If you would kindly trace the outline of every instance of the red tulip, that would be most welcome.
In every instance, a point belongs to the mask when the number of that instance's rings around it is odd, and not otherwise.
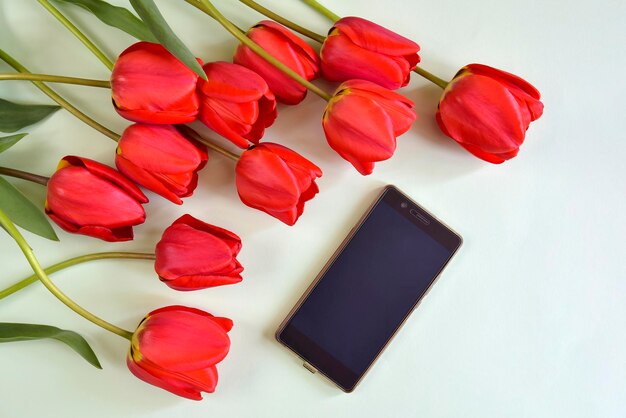
[[[264,142],[244,152],[241,156],[236,167],[236,184],[239,196],[243,203],[249,206],[263,211],[289,225],[293,225],[303,212],[305,202],[312,199],[319,190],[315,182],[316,178],[322,177],[322,171],[314,164],[295,152],[278,144]]]
[[[209,81],[200,79],[198,83],[198,91],[201,103],[199,118],[206,126],[228,139],[241,148],[248,148],[250,142],[257,143],[264,133],[265,128],[270,126],[276,118],[276,101],[266,82],[256,73],[242,66],[226,62],[213,62],[203,66]]]
[[[230,348],[230,340],[227,334],[233,326],[231,319],[216,317],[202,310],[181,306],[168,306],[149,313],[141,322],[133,334],[127,360],[128,369],[138,378],[148,383],[166,390],[179,396],[194,400],[202,400],[201,392],[214,392],[218,379],[216,364],[225,358]]]
[[[115,163],[118,169],[125,175],[137,183],[177,204],[182,204],[181,197],[186,197],[191,195],[197,186],[198,176],[197,172],[206,164],[208,157],[205,147],[187,138],[171,125],[133,124],[125,130],[118,144]]]
[[[198,76],[161,45],[147,42],[139,42],[124,50],[115,63],[111,78],[112,97],[115,108],[121,116],[132,121],[145,123],[166,124],[186,123],[194,121],[198,112],[199,103],[196,91],[196,84]],[[199,64],[203,63],[198,59]]]
[[[408,84],[411,72],[420,60],[418,53],[420,49],[418,44],[370,21],[357,17],[346,17],[337,21],[331,29],[323,45],[320,53],[322,74],[324,78],[333,81],[344,81],[352,79],[361,79],[373,82],[389,89],[397,89]]]
[[[161,280],[169,286],[177,290],[194,290],[240,282],[242,278],[240,274],[244,269],[236,258],[241,248],[241,241],[239,237],[230,231],[203,222],[189,215],[183,215],[164,231],[161,239],[156,247],[156,256],[155,269]]]
[[[328,143],[340,156],[348,161],[363,175],[371,174],[374,168],[374,163],[390,158],[396,150],[396,137],[406,132],[415,120],[417,115],[412,111],[413,102],[401,95],[371,82],[363,80],[350,80],[340,85],[333,97],[329,102],[323,115],[322,122]]]
[[[319,59],[313,48],[285,27],[273,21],[265,20],[258,23],[247,31],[247,36],[262,47],[273,56],[307,80],[311,80],[317,78],[319,70]],[[276,68],[244,45],[240,43],[234,55],[234,62],[249,68],[262,76],[267,83],[279,102],[291,105],[299,104],[306,97],[307,89]]]
[[[512,74],[480,64],[471,64],[462,68],[444,90],[437,110],[436,119],[442,131],[474,155],[488,162],[499,164],[517,155],[530,123],[542,116],[543,108],[539,91],[526,81]]]
[[[95,237],[107,241],[127,241],[133,238],[132,226],[145,222],[145,214],[142,204],[149,202],[145,195],[128,179],[114,169],[93,160],[74,156],[66,156],[60,162],[55,173],[51,177],[47,186],[47,197],[45,209],[50,218],[66,231]]]

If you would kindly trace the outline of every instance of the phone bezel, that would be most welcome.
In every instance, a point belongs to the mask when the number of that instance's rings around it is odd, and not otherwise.
[[[352,392],[364,378],[402,327],[413,311],[417,308],[461,246],[463,241],[461,236],[403,193],[393,185],[388,184],[348,234],[280,325],[275,334],[276,340],[291,351],[342,390],[347,393]],[[413,305],[374,358],[360,376],[352,372],[356,377],[353,383],[347,384],[337,376],[331,376],[324,370],[318,367],[316,359],[309,359],[282,338],[283,333],[292,319],[335,261],[349,244],[352,239],[369,217],[378,204],[385,200],[392,200],[395,209],[450,251],[450,255],[441,268],[433,278],[424,292],[418,297]],[[330,361],[334,360],[331,355],[320,348],[320,354],[330,357]],[[401,207],[402,202],[408,203],[406,208]],[[314,341],[307,342],[316,346]],[[302,334],[299,338],[307,338]],[[337,361],[339,365],[347,368]],[[416,214],[411,211],[417,210]]]

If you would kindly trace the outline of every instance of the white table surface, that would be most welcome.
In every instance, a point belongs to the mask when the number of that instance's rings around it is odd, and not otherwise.
[[[338,14],[359,14],[420,42],[423,66],[446,79],[466,63],[481,62],[519,74],[541,89],[546,110],[542,118],[532,124],[518,158],[496,167],[474,158],[438,131],[433,117],[440,89],[416,76],[402,92],[415,101],[419,119],[410,132],[400,138],[395,158],[378,165],[373,175],[363,178],[327,147],[319,122],[324,102],[311,94],[299,107],[280,107],[280,117],[263,139],[288,145],[318,163],[324,171],[320,194],[306,206],[304,215],[292,229],[238,202],[231,162],[213,154],[194,195],[180,208],[151,193],[147,222],[136,229],[135,242],[112,244],[59,231],[61,244],[25,234],[44,266],[87,252],[114,250],[151,250],[166,225],[185,212],[239,233],[244,243],[240,258],[246,270],[241,284],[191,293],[177,293],[159,282],[147,261],[99,261],[53,275],[57,284],[86,308],[130,330],[149,310],[172,303],[194,306],[234,319],[231,353],[219,367],[220,379],[217,391],[200,402],[187,401],[137,380],[125,367],[127,342],[74,315],[37,284],[0,302],[0,321],[46,323],[80,332],[91,342],[105,369],[94,369],[65,347],[53,341],[0,344],[0,417],[404,417],[626,417],[626,271],[624,262],[626,150],[625,85],[626,2],[477,0],[473,2],[326,0]],[[462,234],[466,244],[429,295],[354,394],[344,394],[322,378],[310,374],[292,354],[272,340],[275,329],[382,186],[392,182]],[[0,0],[0,45],[34,71],[106,79],[106,68],[34,1]],[[31,134],[0,158],[0,164],[50,175],[63,155],[76,154],[113,164],[115,144],[61,110],[43,123],[27,129]],[[197,55],[207,60],[229,59],[236,43],[212,21],[179,1],[157,2],[173,27]],[[58,85],[58,90],[106,125],[120,132],[128,123],[112,110],[107,90]],[[129,36],[101,24],[80,9],[63,7],[113,57],[133,41]],[[0,242],[1,285],[6,286],[29,274],[29,268],[16,246],[5,235]],[[265,4],[323,33],[328,23],[297,1],[264,0]],[[0,97],[32,103],[50,103],[48,99],[27,82],[1,82]],[[261,17],[232,2],[216,1],[241,27],[254,24]],[[42,186],[11,180],[41,204],[45,195]]]

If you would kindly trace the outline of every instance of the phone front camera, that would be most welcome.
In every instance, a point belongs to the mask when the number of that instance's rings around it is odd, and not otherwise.
[[[406,202],[402,202],[400,206],[404,209],[408,207],[408,203]]]

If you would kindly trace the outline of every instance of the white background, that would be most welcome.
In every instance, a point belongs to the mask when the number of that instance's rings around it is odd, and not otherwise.
[[[189,293],[177,293],[159,282],[149,261],[99,261],[53,275],[55,283],[87,308],[124,328],[133,329],[144,314],[157,307],[176,303],[198,307],[233,319],[232,351],[219,367],[220,379],[217,391],[200,402],[187,401],[139,381],[125,368],[127,342],[74,315],[37,284],[0,302],[0,321],[44,323],[78,331],[92,344],[105,369],[95,370],[64,346],[52,341],[0,344],[0,417],[321,417],[626,417],[626,270],[624,266],[626,119],[624,115],[625,82],[626,4],[622,0],[582,1],[525,0],[425,1],[326,1],[339,15],[357,14],[389,27],[421,44],[422,66],[447,79],[466,63],[478,62],[509,70],[529,80],[542,91],[546,113],[531,126],[518,158],[497,167],[476,159],[438,131],[433,117],[441,89],[416,76],[402,92],[415,101],[419,119],[411,130],[399,139],[396,157],[379,165],[370,177],[362,177],[327,147],[319,122],[324,102],[311,94],[300,107],[281,107],[279,119],[263,139],[288,145],[322,166],[321,193],[307,205],[303,217],[291,228],[240,203],[234,185],[233,163],[213,154],[194,195],[180,208],[151,193],[147,222],[136,229],[136,241],[114,245],[60,231],[60,244],[25,233],[44,266],[87,252],[111,250],[150,251],[165,227],[184,212],[237,232],[245,243],[239,258],[246,268],[242,284]],[[463,235],[465,244],[420,308],[415,313],[355,393],[345,395],[321,377],[309,374],[295,357],[272,339],[275,329],[358,218],[383,187],[392,182]],[[0,0],[0,45],[35,72],[107,79],[107,69],[35,2]],[[0,158],[0,164],[50,175],[63,155],[76,154],[113,164],[114,143],[61,110],[44,122],[27,129],[31,134]],[[216,24],[181,1],[159,1],[159,6],[181,38],[205,61],[230,58],[236,43]],[[119,133],[128,124],[111,109],[108,91],[81,87],[57,87],[82,109]],[[75,8],[62,7],[113,58],[134,40]],[[5,235],[0,242],[1,286],[6,286],[29,274],[28,266],[15,245]],[[299,2],[267,1],[263,3],[324,34],[329,24]],[[26,82],[1,82],[0,97],[31,103],[50,103],[48,99]],[[242,28],[254,24],[261,17],[234,2],[216,1]],[[46,195],[41,186],[10,180],[42,205]]]

